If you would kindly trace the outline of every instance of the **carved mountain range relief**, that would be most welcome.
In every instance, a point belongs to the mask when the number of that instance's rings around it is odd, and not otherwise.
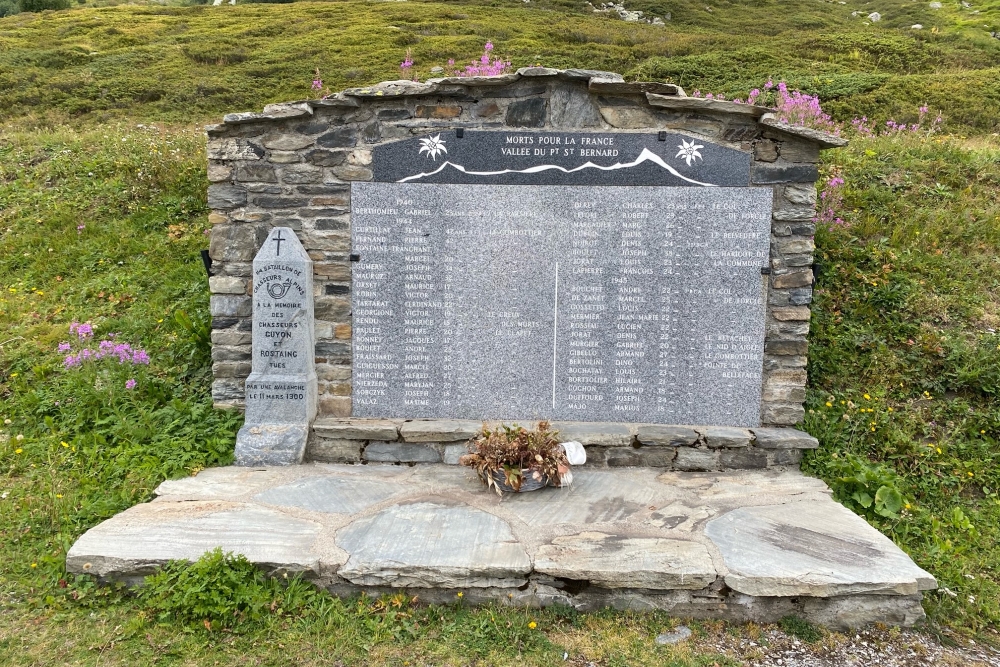
[[[373,158],[374,180],[385,182],[530,185],[644,185],[718,187],[748,186],[751,160],[749,153],[674,133],[592,133],[477,131],[447,131],[381,145],[375,148]]]

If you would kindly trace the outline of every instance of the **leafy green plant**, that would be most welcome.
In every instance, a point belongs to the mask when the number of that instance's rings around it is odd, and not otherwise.
[[[800,640],[812,643],[818,641],[823,638],[823,633],[811,623],[806,620],[794,615],[789,615],[780,619],[778,623],[779,627],[787,634]]]
[[[266,576],[243,556],[226,553],[217,548],[194,562],[172,561],[156,573],[146,577],[144,586],[137,589],[139,597],[162,621],[175,621],[202,626],[209,630],[232,629],[245,629],[261,623],[269,618],[300,613],[308,608],[314,596],[318,595],[316,589],[296,576],[282,581]]]

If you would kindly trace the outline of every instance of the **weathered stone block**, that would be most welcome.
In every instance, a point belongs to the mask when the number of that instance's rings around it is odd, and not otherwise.
[[[353,165],[343,165],[332,169],[333,173],[340,179],[347,181],[370,181],[373,177],[371,170],[364,167]]]
[[[477,421],[455,420],[415,420],[404,422],[399,429],[400,435],[405,442],[452,442],[468,440],[479,435],[482,427],[481,423]]]
[[[247,361],[240,362],[230,361],[213,362],[212,369],[213,377],[220,378],[247,377],[251,370],[251,363]]]
[[[803,450],[793,449],[787,450],[775,450],[771,453],[772,461],[772,465],[777,466],[796,466],[800,464],[803,457]]]
[[[249,296],[239,296],[224,294],[222,295],[212,295],[210,298],[210,312],[212,316],[225,317],[250,317],[252,310],[252,303]]]
[[[436,463],[441,462],[441,455],[436,449],[423,445],[408,444],[396,442],[376,442],[368,443],[362,454],[364,460],[372,462],[413,463]]]
[[[729,449],[720,452],[720,464],[723,469],[762,469],[768,467],[768,458],[766,452],[753,449]]]
[[[773,162],[777,160],[778,156],[778,149],[776,143],[770,140],[763,139],[754,143],[754,159],[763,162]]]
[[[242,331],[235,329],[226,329],[224,330],[213,330],[211,333],[211,340],[213,345],[220,346],[229,346],[248,345],[251,343],[252,333],[248,331]]]
[[[377,112],[377,118],[382,121],[393,121],[404,120],[412,117],[411,113],[408,109],[402,108],[397,109],[382,109]]]
[[[806,321],[810,319],[811,313],[809,308],[804,306],[798,306],[796,307],[787,307],[771,308],[771,314],[776,320],[785,321]]]
[[[774,244],[777,252],[788,255],[797,254],[810,254],[814,252],[815,248],[815,242],[810,238],[796,238],[792,238],[782,239]]]
[[[345,152],[326,150],[320,149],[316,149],[305,154],[305,160],[311,164],[323,167],[333,167],[344,163],[347,155]]]
[[[255,196],[252,200],[254,204],[262,208],[277,209],[292,209],[309,205],[309,198],[272,196]]]
[[[247,191],[244,187],[232,185],[214,184],[210,184],[208,188],[208,207],[214,209],[229,209],[245,205],[247,201]]]
[[[535,97],[527,99],[515,101],[508,106],[506,116],[506,124],[512,127],[544,127],[546,119],[547,99],[540,97]]]
[[[807,355],[808,343],[804,340],[767,340],[765,343],[765,352],[774,355]]]
[[[751,432],[745,429],[730,427],[720,427],[710,426],[703,429],[707,445],[711,448],[735,448],[748,446],[752,436]]]
[[[462,114],[462,107],[457,105],[451,105],[439,104],[437,105],[417,105],[415,108],[415,117],[420,118],[449,119],[456,118]]]
[[[268,164],[259,162],[246,162],[237,164],[236,175],[236,180],[243,182],[250,182],[273,183],[277,182],[274,167]]]
[[[274,164],[286,164],[297,163],[301,161],[300,153],[293,151],[280,151],[274,150],[271,151],[269,160]]]
[[[782,195],[787,201],[795,205],[806,206],[810,208],[815,208],[817,201],[817,192],[815,184],[800,183],[785,185]]]
[[[293,185],[319,183],[322,179],[323,175],[323,171],[321,167],[308,164],[294,164],[285,166],[280,169],[280,175],[282,183]]]
[[[806,393],[804,387],[796,385],[781,384],[767,382],[762,391],[762,401],[785,402],[800,402],[805,400]]]
[[[813,275],[812,271],[806,270],[799,270],[777,275],[772,275],[771,283],[774,288],[778,289],[811,286],[813,281]]]
[[[700,436],[693,428],[681,426],[647,425],[639,425],[636,438],[639,444],[646,447],[653,446],[690,446],[695,444]]]
[[[213,362],[236,361],[245,361],[250,359],[251,355],[250,346],[214,346],[211,355]]]
[[[448,444],[443,447],[443,463],[451,465],[458,465],[460,458],[468,452],[468,447],[464,444]]]
[[[319,399],[319,413],[326,416],[341,417],[349,417],[351,414],[352,401],[350,397],[331,396],[321,396]]]
[[[692,447],[681,447],[677,449],[677,455],[673,465],[676,469],[687,471],[699,471],[714,470],[719,467],[719,451]]]
[[[639,451],[633,448],[617,447],[612,447],[607,450],[607,455],[606,459],[608,467],[616,467],[637,466],[642,464],[642,458]]]
[[[318,146],[326,148],[339,148],[352,147],[357,144],[357,131],[349,127],[341,127],[318,137],[315,142]]]
[[[754,428],[753,430],[756,440],[756,447],[763,449],[811,449],[820,447],[817,439],[806,432],[795,429],[777,428]]]
[[[813,164],[799,164],[777,163],[770,164],[758,162],[753,165],[751,173],[751,183],[758,185],[788,183],[813,182],[817,180],[819,175],[817,167]]]
[[[210,292],[217,294],[247,294],[247,282],[244,278],[223,276],[210,276],[209,283]]]
[[[207,147],[207,156],[209,160],[259,160],[266,154],[261,147],[245,139],[228,138],[226,139],[209,139]]]
[[[296,151],[310,146],[314,143],[314,139],[308,136],[292,133],[276,133],[265,136],[262,143],[265,148],[284,151]]]
[[[225,164],[211,163],[208,165],[207,174],[208,180],[213,183],[226,181],[230,180],[233,174],[233,169],[231,165]]]
[[[327,438],[353,440],[370,440],[393,441],[399,439],[397,423],[389,420],[373,419],[357,419],[335,420],[324,419],[315,421],[312,428],[319,435]]]
[[[361,453],[364,442],[353,439],[339,439],[323,437],[312,437],[307,447],[306,456],[307,460],[329,463],[353,463],[361,461]]]
[[[577,422],[554,422],[551,427],[558,432],[558,440],[563,441],[577,441],[585,446],[624,447],[632,445],[632,434],[624,424]]]
[[[638,450],[640,455],[640,465],[650,467],[660,467],[667,468],[672,467],[677,455],[678,450],[672,447],[656,447],[652,448],[641,448]]]
[[[316,317],[321,319],[333,321],[343,320],[351,311],[351,305],[349,299],[342,297],[324,297],[315,298],[315,309]]]
[[[800,404],[764,404],[762,411],[761,421],[765,424],[786,425],[793,425],[799,423],[804,418],[804,407]]]

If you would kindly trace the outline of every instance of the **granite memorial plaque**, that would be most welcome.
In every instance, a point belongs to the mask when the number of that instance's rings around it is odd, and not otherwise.
[[[750,154],[680,134],[664,132],[655,134],[630,132],[600,133],[535,132],[453,130],[381,145],[373,148],[373,180],[386,182],[533,185],[571,185],[748,186],[750,178]]]
[[[312,261],[290,227],[278,227],[273,229],[253,261],[252,371],[246,382],[246,420],[237,437],[235,462],[239,465],[282,465],[302,462],[309,426],[317,410],[317,384],[314,366],[315,342],[314,338]]]
[[[353,415],[360,417],[503,419],[551,419],[752,426],[759,425],[766,291],[761,269],[768,266],[772,189],[746,187],[742,187],[550,186],[401,183],[354,183],[352,187],[352,252],[359,256],[353,266]]]

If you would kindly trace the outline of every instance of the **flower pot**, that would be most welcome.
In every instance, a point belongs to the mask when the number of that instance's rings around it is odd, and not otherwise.
[[[537,481],[533,476],[533,471],[529,469],[522,469],[522,481],[520,489],[515,489],[507,484],[503,471],[491,471],[491,477],[502,492],[509,493],[524,492],[537,490],[545,487],[548,483],[548,478],[543,476]]]

